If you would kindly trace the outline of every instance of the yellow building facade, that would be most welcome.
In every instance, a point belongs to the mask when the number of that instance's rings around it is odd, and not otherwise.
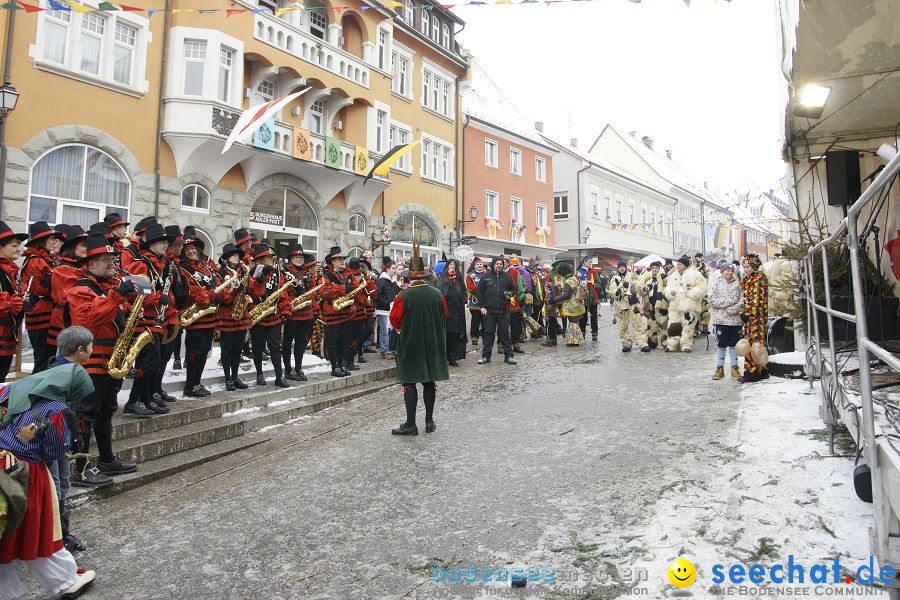
[[[15,11],[14,35],[2,44],[12,52],[9,79],[22,96],[6,121],[5,140],[8,150],[2,218],[19,231],[35,220],[88,226],[112,211],[122,212],[132,222],[153,214],[166,224],[192,225],[218,252],[236,227],[247,227],[282,251],[296,241],[321,258],[335,242],[355,254],[372,247],[385,231],[392,239],[385,252],[399,259],[408,256],[413,232],[423,241],[429,261],[437,260],[456,221],[459,203],[456,182],[460,126],[458,85],[466,76],[466,60],[454,38],[461,21],[435,4],[311,0],[304,4],[279,0],[215,1],[202,8],[192,0],[134,0],[128,5],[72,1],[72,10],[51,10],[62,5],[42,0],[40,12]],[[269,120],[248,144],[237,144],[223,154],[225,139],[243,110],[304,89],[305,93]],[[376,178],[363,185],[364,174],[391,146],[419,139],[421,144],[394,165],[388,179]]]

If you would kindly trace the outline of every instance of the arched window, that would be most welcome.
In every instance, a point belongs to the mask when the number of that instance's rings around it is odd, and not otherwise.
[[[347,258],[358,258],[362,257],[364,250],[359,247],[352,247],[347,254]]]
[[[420,10],[421,16],[420,27],[420,31],[427,37],[429,33],[429,15],[425,10]]]
[[[450,31],[448,25],[444,24],[442,27],[442,39],[441,44],[445,49],[450,49]]]
[[[309,128],[313,133],[324,134],[324,121],[325,103],[324,99],[319,99],[314,102],[310,108],[309,124]]]
[[[125,220],[129,220],[131,186],[128,177],[116,161],[100,150],[84,145],[74,144],[57,147],[45,154],[37,160],[32,168],[29,196],[28,222],[43,220],[51,224],[62,223],[81,226],[85,229],[102,219],[107,213],[119,212]]]
[[[209,212],[210,204],[210,194],[204,187],[198,184],[190,184],[183,189],[181,195],[181,207],[191,210],[197,210],[205,212]]]
[[[365,235],[366,231],[366,220],[362,215],[354,213],[350,215],[349,222],[349,232],[352,234]]]
[[[399,262],[409,259],[411,255],[413,234],[420,245],[421,255],[426,264],[433,265],[437,263],[440,252],[438,245],[439,238],[426,219],[413,213],[407,213],[396,219],[392,226],[391,234],[392,242],[389,248],[390,254],[395,261]]]
[[[196,235],[198,239],[204,243],[203,252],[206,256],[213,257],[219,256],[217,250],[213,245],[212,239],[209,235],[197,228],[195,228]]]
[[[291,243],[300,242],[306,252],[317,256],[318,248],[318,218],[310,204],[295,191],[285,188],[272,188],[262,193],[256,199],[249,217],[251,230],[261,239],[266,236],[275,247],[287,246]]]

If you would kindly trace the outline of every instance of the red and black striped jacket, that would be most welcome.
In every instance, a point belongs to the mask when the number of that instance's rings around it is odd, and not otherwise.
[[[352,291],[354,286],[348,287],[348,281],[343,274],[335,271],[330,265],[325,271],[324,276],[326,280],[326,284],[321,291],[321,295],[323,299],[322,308],[322,316],[326,325],[337,325],[353,320],[355,315],[355,308],[353,303],[348,307],[341,311],[334,310],[333,302],[340,297]]]
[[[366,320],[367,316],[366,309],[368,298],[367,290],[365,289],[354,296],[354,314],[353,321],[359,321]],[[352,272],[351,281],[354,289],[364,282],[363,277],[358,269]]]
[[[129,266],[129,272],[133,275],[141,275],[147,277],[151,282],[153,293],[144,297],[142,317],[138,320],[138,326],[147,327],[152,331],[158,333],[164,333],[164,326],[157,326],[159,319],[160,301],[166,278],[171,276],[169,263],[166,258],[157,256],[150,250],[140,252],[139,258],[133,261]],[[162,320],[163,325],[170,321],[169,309],[174,310],[174,300],[170,284],[169,293],[169,303],[166,311],[166,315]]]
[[[117,292],[114,286],[117,280],[110,278],[101,279],[89,273],[77,281],[66,291],[68,320],[70,324],[87,328],[93,335],[93,351],[90,358],[83,365],[89,374],[108,374],[107,365],[127,315],[126,299]],[[136,328],[134,332],[139,333],[140,329]]]
[[[67,300],[66,295],[67,290],[79,279],[85,275],[76,259],[60,256],[58,265],[52,269],[50,291],[54,306],[51,316],[47,342],[49,346],[55,347],[57,334],[65,327],[64,321],[63,308]]]
[[[219,306],[216,316],[218,324],[217,328],[221,332],[225,333],[239,331],[245,331],[250,328],[250,321],[248,316],[249,306],[242,317],[236,320],[232,318],[233,305],[236,299],[242,295],[246,294],[245,288],[241,285],[236,288],[228,285],[223,291],[218,294]],[[223,281],[232,275],[232,271],[228,268],[224,266],[219,268],[219,277]],[[237,267],[240,278],[239,282],[243,284],[243,278],[246,274],[249,267],[240,262]]]
[[[289,301],[292,303],[294,299],[302,295],[314,286],[315,288],[314,280],[307,269],[301,267],[299,268],[289,264],[286,269],[296,278],[300,285],[290,287],[286,292]],[[315,316],[315,311],[314,307],[317,303],[318,292],[310,297],[311,302],[309,306],[299,311],[292,311],[288,319],[294,321],[304,321],[313,319]]]
[[[130,264],[139,257],[140,251],[140,240],[132,237],[129,244],[125,246],[123,241],[118,242],[124,247],[119,256],[120,267],[123,269],[130,272]]]
[[[33,307],[25,316],[25,326],[28,331],[37,331],[49,329],[50,320],[54,305],[50,292],[49,279],[53,266],[53,261],[46,249],[42,248],[29,248],[25,250],[19,289],[20,294],[24,297],[27,291],[31,295]],[[46,281],[47,287],[41,284]]]
[[[255,278],[251,277],[250,282],[250,295],[253,299],[255,304],[259,304],[276,292],[280,287],[286,283],[286,278],[277,270],[273,270],[272,272],[262,276],[259,280]],[[262,326],[271,326],[280,325],[282,321],[282,316],[290,315],[290,306],[291,300],[285,290],[276,302],[275,312],[261,320],[255,325]]]
[[[190,297],[189,305],[195,303],[201,308],[205,308],[214,302],[214,294],[213,289],[218,285],[219,281],[215,271],[211,271],[207,262],[202,260],[194,261],[183,259],[180,268],[183,273],[188,284],[188,293]],[[192,325],[187,327],[188,330],[207,329],[216,327],[218,320],[216,312],[196,320]]]
[[[15,356],[21,324],[23,305],[23,298],[17,294],[15,288],[18,271],[18,265],[6,259],[0,259],[0,356]]]
[[[375,303],[378,297],[377,282],[377,276],[371,273],[365,275],[367,283],[366,290],[366,294],[369,296],[365,308],[366,317],[374,317],[375,309]]]

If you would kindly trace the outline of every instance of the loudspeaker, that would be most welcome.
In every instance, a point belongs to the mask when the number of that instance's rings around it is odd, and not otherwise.
[[[828,151],[825,157],[827,180],[828,204],[834,206],[851,205],[858,199],[861,193],[860,169],[858,151],[843,151]]]

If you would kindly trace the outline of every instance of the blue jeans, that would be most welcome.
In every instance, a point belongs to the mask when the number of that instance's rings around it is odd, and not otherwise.
[[[378,336],[380,351],[383,354],[390,354],[389,341],[389,315],[385,314],[375,314],[378,322]]]

